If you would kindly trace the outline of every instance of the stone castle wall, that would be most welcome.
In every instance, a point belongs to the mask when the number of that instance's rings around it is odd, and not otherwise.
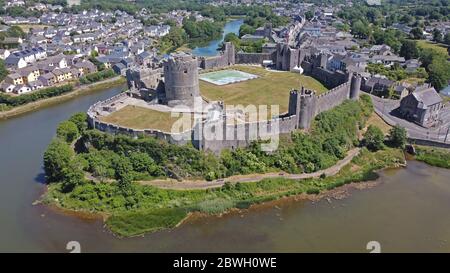
[[[348,99],[349,99],[350,83],[346,82],[332,89],[325,93],[321,94],[317,96],[317,101],[316,105],[315,114],[316,115],[320,114],[322,112],[327,111],[339,105],[344,101]]]
[[[348,74],[344,72],[338,71],[330,71],[320,67],[313,67],[310,73],[307,73],[319,81],[328,88],[333,88],[338,86],[348,81]]]
[[[214,69],[226,67],[232,65],[236,64],[236,56],[235,49],[234,45],[230,42],[226,42],[228,43],[225,43],[223,51],[220,52],[218,56],[208,57],[201,57],[199,61],[199,66],[203,69],[209,70],[210,69]]]
[[[264,59],[265,60],[273,60],[276,53],[248,53],[240,52],[236,54],[236,64],[263,64]]]
[[[104,101],[100,101],[92,105],[87,111],[88,119],[89,126],[104,132],[112,134],[123,134],[128,135],[133,137],[137,137],[141,135],[152,136],[158,139],[164,140],[172,144],[184,145],[190,142],[194,130],[188,130],[184,132],[175,134],[154,129],[138,129],[123,127],[116,125],[104,122],[99,120],[97,111],[101,110],[108,105],[110,105],[115,102],[118,102],[124,99],[129,94],[125,93],[121,93]]]
[[[201,138],[199,149],[212,152],[218,154],[224,149],[232,149],[248,147],[252,142],[261,139],[268,139],[272,137],[278,138],[280,134],[284,134],[289,133],[295,130],[297,119],[295,115],[258,122],[250,122],[232,125],[226,125],[222,122],[216,122],[212,124],[207,124],[203,126],[216,126],[215,131],[218,135],[213,133]],[[207,127],[204,131],[211,132]],[[223,137],[223,132],[225,132],[225,137]],[[219,131],[218,128],[222,128]]]

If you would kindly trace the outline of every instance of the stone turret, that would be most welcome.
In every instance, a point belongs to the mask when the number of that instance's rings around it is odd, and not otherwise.
[[[289,99],[288,112],[288,116],[292,116],[295,115],[296,117],[296,122],[297,126],[295,127],[298,127],[299,122],[298,117],[299,119],[300,109],[300,94],[297,90],[294,90],[290,91]]]
[[[180,53],[176,54],[172,54],[164,64],[165,91],[167,104],[172,107],[178,105],[185,105],[191,107],[193,106],[196,99],[200,98],[198,74],[198,61],[196,57],[185,53]]]
[[[226,54],[227,61],[227,65],[235,65],[235,48],[234,44],[230,42],[227,42],[225,43],[224,54]]]
[[[309,128],[313,119],[315,115],[317,98],[313,90],[307,90],[302,87],[301,91],[294,90],[290,91],[288,116],[296,115],[296,128],[305,129]]]
[[[355,74],[352,75],[350,80],[351,80],[349,95],[349,99],[354,100],[358,100],[359,98],[359,94],[360,92],[362,79],[360,75],[355,73]]]
[[[316,105],[317,98],[314,91],[312,90],[307,90],[302,87],[302,89],[300,95],[300,106],[299,123],[298,128],[303,129],[309,129],[314,118],[315,117]]]

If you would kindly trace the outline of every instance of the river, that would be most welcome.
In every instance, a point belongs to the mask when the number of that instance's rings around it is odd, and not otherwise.
[[[198,56],[214,56],[218,54],[217,50],[219,46],[223,41],[226,34],[230,33],[234,33],[238,36],[240,27],[243,23],[244,19],[235,19],[237,20],[232,20],[227,22],[224,27],[223,34],[221,39],[214,40],[210,42],[205,46],[201,47],[197,47],[192,50],[192,54]]]

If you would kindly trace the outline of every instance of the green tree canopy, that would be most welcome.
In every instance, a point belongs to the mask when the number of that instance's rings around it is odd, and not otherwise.
[[[389,140],[392,145],[396,147],[404,148],[406,144],[407,140],[407,134],[406,129],[398,125],[392,127],[389,132]]]
[[[79,132],[82,133],[88,128],[87,118],[87,114],[84,112],[80,112],[73,115],[69,118],[69,121],[73,122],[77,127]]]
[[[72,143],[79,135],[79,131],[77,126],[74,122],[67,120],[69,121],[64,121],[59,124],[57,128],[57,136],[68,143]]]
[[[414,41],[408,40],[404,40],[400,49],[400,56],[404,57],[407,60],[411,59],[416,58],[419,56],[419,50],[416,42]]]
[[[5,66],[4,60],[0,59],[0,82],[4,80],[5,78],[9,73]]]
[[[56,182],[63,181],[66,176],[67,169],[71,160],[73,159],[74,153],[70,146],[61,139],[56,138],[50,143],[44,155],[44,168],[46,176],[48,182]]]
[[[370,150],[375,151],[383,149],[384,145],[384,135],[380,128],[377,127],[373,125],[369,125],[366,132],[364,134],[364,143],[366,147]]]

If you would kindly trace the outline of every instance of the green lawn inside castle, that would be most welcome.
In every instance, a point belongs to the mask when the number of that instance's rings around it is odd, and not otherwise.
[[[297,131],[282,136],[279,147],[275,152],[268,154],[262,151],[258,142],[254,142],[250,147],[223,151],[219,156],[197,150],[192,145],[178,146],[147,136],[143,136],[136,139],[125,135],[112,135],[88,128],[87,118],[84,113],[79,113],[59,125],[56,138],[52,141],[44,155],[44,166],[49,189],[42,199],[44,203],[70,210],[97,213],[105,216],[106,222],[111,231],[120,236],[132,236],[176,226],[192,212],[200,212],[214,214],[225,212],[233,208],[246,208],[254,204],[303,193],[314,194],[352,182],[363,181],[377,177],[372,171],[385,167],[397,165],[404,160],[401,150],[383,145],[371,150],[362,147],[361,153],[340,171],[336,176],[302,180],[291,180],[283,178],[267,179],[257,182],[229,184],[219,188],[203,190],[169,190],[143,184],[137,181],[170,178],[175,178],[179,180],[193,180],[197,179],[214,180],[235,175],[274,172],[297,173],[309,173],[319,171],[334,165],[339,160],[345,157],[348,150],[360,145],[359,135],[369,117],[374,112],[370,97],[363,95],[359,101],[347,101],[331,110],[319,114],[315,119],[309,132]]]
[[[278,71],[268,70],[262,67],[252,66],[236,65],[226,68],[237,70],[258,76],[257,78],[235,83],[223,85],[218,85],[202,80],[200,82],[200,91],[202,96],[207,99],[213,101],[222,101],[226,104],[231,105],[279,105],[281,113],[288,111],[289,96],[289,92],[294,89],[298,89],[302,86],[307,89],[316,91],[316,95],[326,92],[327,88],[317,80],[312,77],[286,71]]]

